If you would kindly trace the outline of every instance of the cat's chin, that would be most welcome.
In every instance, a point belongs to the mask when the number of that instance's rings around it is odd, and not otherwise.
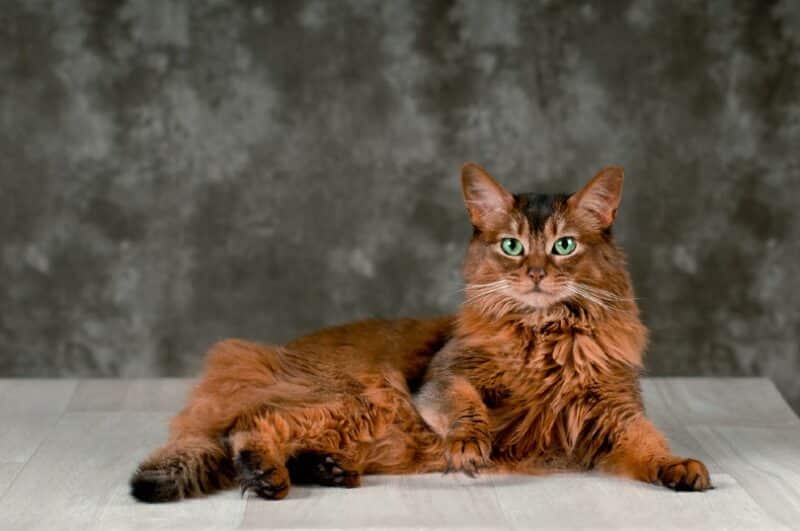
[[[555,304],[561,301],[563,297],[552,293],[541,291],[531,291],[526,293],[516,295],[515,298],[524,304],[529,308],[536,311],[545,310],[551,307]]]

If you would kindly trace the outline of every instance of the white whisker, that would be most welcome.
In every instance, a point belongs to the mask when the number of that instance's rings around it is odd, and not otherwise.
[[[593,286],[577,282],[573,282],[570,284],[585,292],[590,293],[601,299],[612,301],[634,301],[637,299],[630,297],[623,297],[606,290]]]
[[[567,285],[566,288],[569,292],[585,299],[605,309],[608,309],[608,305],[602,300],[587,292],[582,290],[576,286],[572,285]]]
[[[469,290],[471,291],[465,299],[465,303],[473,302],[474,301],[504,290],[507,286],[505,283],[502,285],[486,288]]]
[[[498,315],[504,315],[520,307],[520,303],[511,297],[505,297],[501,295],[511,286],[508,280],[502,279],[497,281],[481,284],[472,284],[465,286],[464,292],[467,294],[463,303],[465,305],[470,305],[474,306],[483,313]]]
[[[633,313],[626,309],[618,307],[616,304],[622,302],[629,302],[634,299],[619,297],[608,291],[595,288],[580,283],[572,282],[565,284],[565,289],[569,292],[597,305],[606,310],[630,315]]]

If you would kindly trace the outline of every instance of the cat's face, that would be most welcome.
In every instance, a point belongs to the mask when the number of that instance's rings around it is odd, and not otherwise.
[[[482,168],[474,164],[466,164],[462,170],[462,188],[474,230],[474,234],[465,263],[466,294],[467,302],[496,310],[540,310],[569,299],[607,305],[617,296],[614,283],[620,272],[624,275],[624,261],[611,241],[610,230],[620,201],[623,178],[622,168],[614,167],[604,169],[579,192],[571,195],[510,194]]]

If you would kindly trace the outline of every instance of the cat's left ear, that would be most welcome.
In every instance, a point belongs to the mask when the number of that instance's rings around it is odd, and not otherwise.
[[[570,207],[585,215],[595,223],[599,229],[606,229],[613,224],[621,198],[624,178],[623,168],[618,166],[611,166],[601,170],[590,182],[568,200]]]

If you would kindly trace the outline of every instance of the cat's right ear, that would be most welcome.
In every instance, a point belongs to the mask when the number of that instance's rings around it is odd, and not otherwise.
[[[469,162],[462,167],[461,174],[462,192],[473,226],[483,230],[501,227],[507,220],[513,208],[514,202],[513,196],[494,180],[486,170],[477,164]]]

